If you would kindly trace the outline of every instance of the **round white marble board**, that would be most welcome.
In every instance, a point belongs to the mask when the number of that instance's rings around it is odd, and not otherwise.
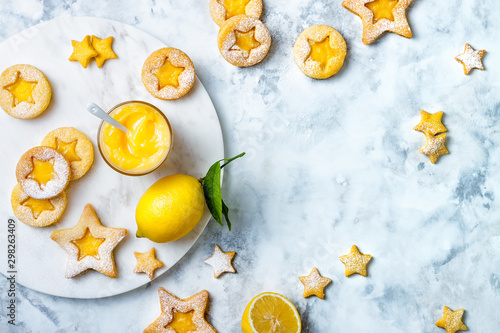
[[[158,257],[166,265],[155,272],[157,277],[172,267],[192,246],[211,218],[207,208],[197,227],[185,237],[172,243],[157,244],[145,239],[136,238],[135,208],[139,199],[146,189],[162,176],[178,173],[188,174],[198,178],[203,176],[212,163],[222,158],[224,153],[222,133],[216,110],[201,82],[197,79],[191,91],[181,99],[174,101],[164,101],[152,97],[142,85],[140,73],[144,61],[153,51],[166,46],[163,42],[131,26],[110,20],[87,17],[64,17],[52,20],[30,28],[0,43],[0,66],[2,70],[14,64],[31,64],[43,71],[52,85],[53,97],[49,108],[40,116],[31,120],[17,120],[0,111],[0,154],[2,162],[0,177],[0,207],[2,226],[0,233],[0,247],[7,249],[7,219],[16,220],[16,260],[17,282],[32,289],[52,295],[76,298],[97,298],[110,296],[126,292],[150,282],[148,275],[132,273],[136,263],[133,251],[146,252],[154,246]],[[66,210],[59,223],[45,228],[34,228],[19,222],[12,212],[10,201],[11,192],[16,184],[15,169],[18,160],[25,151],[40,144],[45,135],[52,130],[64,126],[75,127],[87,135],[94,144],[95,161],[89,172],[79,180],[71,182],[66,190],[68,201]],[[125,100],[143,100],[160,108],[171,122],[174,134],[173,150],[165,165],[151,174],[140,177],[123,176],[112,170],[103,160],[98,151],[96,139],[99,120],[85,110],[86,103],[93,101],[106,110]],[[64,274],[67,257],[66,252],[49,238],[52,231],[75,226],[87,202],[92,204],[104,226],[128,228],[128,235],[114,250],[118,278],[110,278],[90,269],[73,279],[65,279]],[[81,41],[87,34],[103,38],[114,36],[113,48],[119,59],[108,60],[101,69],[92,61],[86,70],[77,62],[68,61],[72,49],[71,40]],[[7,274],[7,258],[0,262],[1,273]],[[173,46],[182,49],[182,45]]]

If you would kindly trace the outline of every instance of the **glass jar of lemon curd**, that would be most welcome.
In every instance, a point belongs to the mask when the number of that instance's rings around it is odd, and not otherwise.
[[[170,123],[165,115],[156,106],[140,101],[128,101],[117,105],[110,110],[108,114],[128,129],[127,133],[102,121],[98,130],[98,147],[102,157],[111,168],[120,173],[131,176],[141,176],[152,172],[160,167],[168,157],[173,145],[173,135]]]

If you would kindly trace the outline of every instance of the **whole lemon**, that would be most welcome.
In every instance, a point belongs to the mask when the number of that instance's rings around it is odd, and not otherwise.
[[[156,182],[144,193],[139,202],[136,209],[136,221],[138,228],[137,237],[145,237],[157,243],[162,243],[174,241],[188,234],[197,224],[200,220],[204,212],[205,200],[203,189],[201,183],[195,178],[191,176],[180,174],[175,174],[161,179]]]

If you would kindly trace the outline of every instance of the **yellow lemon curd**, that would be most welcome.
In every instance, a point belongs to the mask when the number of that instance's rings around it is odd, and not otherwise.
[[[53,165],[53,160],[45,161],[38,160],[33,158],[33,171],[29,174],[27,178],[33,179],[39,183],[40,185],[44,185],[48,182],[53,179],[54,175],[55,175]]]
[[[145,103],[135,102],[131,102],[120,105],[109,113],[110,115],[128,129],[127,134],[107,123],[103,123],[99,137],[99,146],[104,157],[107,162],[120,172],[132,175],[138,175],[145,174],[152,171],[164,162],[170,150],[172,138],[170,127],[165,117],[159,111]]]
[[[239,15],[245,15],[246,13],[246,7],[250,1],[251,0],[224,0],[223,5],[226,11],[226,20],[234,16]]]
[[[30,82],[26,81],[19,76],[16,81],[5,88],[14,96],[14,106],[15,106],[22,102],[35,103],[32,95],[34,89],[38,82]]]
[[[79,256],[78,260],[81,260],[86,257],[90,256],[94,257],[99,260],[100,259],[99,255],[98,250],[101,244],[106,240],[102,238],[95,238],[92,234],[88,228],[87,228],[84,235],[81,239],[70,241],[76,245],[79,251]]]
[[[249,52],[254,48],[259,46],[260,44],[255,38],[254,36],[255,32],[255,27],[247,32],[243,32],[236,30],[235,29],[236,41],[236,45],[242,50]]]
[[[171,328],[177,333],[188,333],[196,331],[197,329],[193,322],[193,311],[187,312],[189,313],[184,313],[175,311],[174,313],[173,320],[167,325]]]
[[[156,75],[158,79],[159,83],[161,89],[168,85],[178,88],[179,84],[178,79],[180,75],[185,69],[182,67],[178,67],[174,66],[171,62],[167,60],[163,66],[159,68]]]
[[[330,42],[330,38],[328,35],[323,41],[319,42],[313,42],[311,46],[311,53],[310,55],[311,59],[320,63],[322,67],[325,67],[330,59],[335,55],[335,49],[331,46]]]
[[[68,143],[63,141],[58,138],[56,138],[56,150],[63,155],[68,162],[82,161],[81,160],[81,159],[76,152],[77,139]]]
[[[399,0],[375,0],[372,2],[367,3],[364,5],[373,12],[374,16],[374,23],[382,19],[387,19],[394,22],[393,9],[397,4]]]
[[[53,205],[50,201],[49,199],[36,199],[29,197],[20,204],[27,207],[32,211],[34,219],[37,219],[40,214],[44,211],[51,211],[55,209]]]

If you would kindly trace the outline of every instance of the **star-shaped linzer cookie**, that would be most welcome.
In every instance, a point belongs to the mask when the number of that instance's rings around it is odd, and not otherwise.
[[[420,111],[421,117],[421,121],[414,128],[414,130],[421,132],[425,134],[435,135],[440,133],[447,132],[447,128],[442,124],[443,111],[440,111],[433,114],[428,113],[423,110]]]
[[[212,256],[203,261],[212,267],[214,272],[214,277],[217,278],[222,274],[227,272],[230,273],[235,273],[236,271],[232,265],[232,261],[236,253],[233,251],[227,252],[223,252],[217,244],[216,244],[214,248],[214,252]]]
[[[95,57],[99,54],[93,47],[91,43],[91,38],[88,34],[81,42],[79,42],[72,40],[73,52],[69,58],[70,61],[78,61],[82,66],[86,69],[91,59]]]
[[[304,286],[304,290],[303,297],[306,298],[310,296],[315,295],[321,299],[324,299],[324,289],[327,285],[331,283],[331,279],[321,276],[316,267],[314,267],[311,272],[308,276],[300,276],[299,279]]]
[[[163,288],[159,288],[158,292],[160,301],[161,313],[157,319],[144,330],[144,333],[166,333],[181,332],[204,333],[218,333],[206,320],[205,315],[209,295],[206,290],[197,293],[186,299],[182,300],[171,294]]]
[[[344,255],[339,258],[341,262],[345,264],[345,276],[347,277],[355,273],[359,274],[365,277],[367,276],[367,269],[366,267],[369,261],[371,260],[372,256],[367,254],[360,253],[356,245],[353,245],[348,255]]]
[[[461,54],[455,57],[457,61],[463,64],[464,70],[465,75],[468,75],[472,69],[477,69],[484,70],[484,67],[482,63],[482,58],[486,51],[484,50],[475,51],[470,45],[466,43],[465,46],[464,53]]]
[[[448,307],[444,306],[443,311],[443,317],[436,322],[435,325],[445,329],[447,333],[454,333],[461,330],[464,331],[468,330],[467,326],[462,322],[462,317],[464,313],[464,309],[462,309],[455,311],[450,310]]]
[[[114,249],[117,245],[127,234],[127,229],[104,227],[101,223],[91,204],[87,204],[78,222],[73,228],[54,231],[50,237],[61,246],[68,254],[65,276],[67,278],[71,278],[89,269],[92,269],[110,277],[115,278],[117,274],[113,253]]]
[[[151,281],[154,277],[155,270],[164,266],[163,262],[162,262],[156,258],[155,250],[154,246],[151,250],[145,253],[133,252],[137,260],[137,264],[134,269],[134,273],[143,273],[147,274]]]
[[[408,38],[412,38],[412,33],[406,17],[406,10],[413,0],[401,0],[397,1],[393,0],[345,0],[342,4],[344,7],[360,17],[363,24],[363,35],[362,39],[363,43],[367,45],[372,43],[383,33],[387,31],[395,33]]]
[[[420,153],[428,155],[429,158],[432,164],[436,163],[437,159],[442,155],[448,154],[449,152],[445,145],[446,133],[444,133],[434,136],[426,133],[426,144],[419,151]]]
[[[101,39],[93,35],[92,38],[92,45],[95,50],[98,54],[94,57],[99,68],[103,65],[106,60],[119,58],[115,53],[112,48],[112,44],[114,39],[112,36],[104,39]]]

